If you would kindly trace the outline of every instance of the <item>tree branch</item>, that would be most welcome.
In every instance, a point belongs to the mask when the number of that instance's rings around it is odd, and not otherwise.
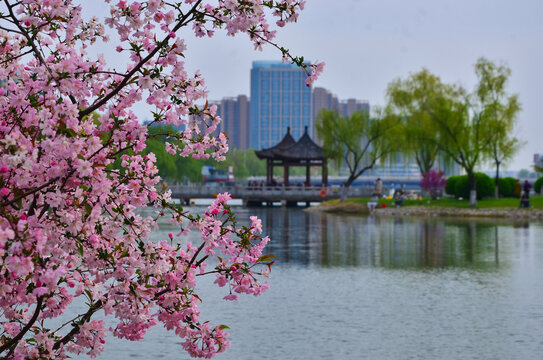
[[[128,83],[132,76],[136,73],[160,50],[166,45],[171,36],[168,34],[159,44],[129,72],[125,75],[123,79],[112,91],[102,98],[97,102],[83,110],[79,111],[79,120],[90,114],[108,102],[112,98],[122,90]],[[190,11],[182,17],[182,18],[177,24],[171,32],[175,32],[181,28],[181,27],[187,25],[184,23],[190,15],[195,12],[202,0],[198,0],[194,5]]]
[[[32,317],[22,330],[16,336],[6,343],[0,347],[0,354],[6,350],[12,348],[6,357],[8,359],[14,349],[12,346],[18,343],[33,325],[36,321],[39,315],[43,301],[43,297],[41,296],[37,298],[36,308]]]

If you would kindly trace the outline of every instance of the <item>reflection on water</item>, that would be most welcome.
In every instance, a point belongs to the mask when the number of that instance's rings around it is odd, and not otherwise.
[[[278,257],[278,263],[295,263],[301,265],[374,267],[397,268],[442,268],[446,267],[493,268],[499,265],[499,234],[497,225],[487,221],[473,220],[448,220],[432,218],[401,218],[341,216],[306,212],[296,209],[262,208],[264,209],[250,209],[263,220],[264,233],[269,234],[273,240],[270,244],[267,251]]]
[[[218,360],[335,359],[345,360],[372,359],[386,360],[409,359],[435,360],[494,359],[521,360],[542,358],[543,308],[541,304],[543,297],[543,225],[539,223],[496,222],[489,220],[357,217],[307,213],[299,209],[275,208],[235,209],[239,220],[255,214],[263,220],[264,232],[272,238],[267,251],[279,257],[271,273],[269,290],[259,298],[244,296],[237,302],[221,301],[227,290],[213,285],[213,277],[203,279],[196,289],[203,301],[200,308],[203,320],[229,325],[232,345]],[[175,335],[158,326],[148,332],[144,341],[132,342],[109,338],[102,358],[107,360],[144,359],[188,359]],[[166,238],[172,226],[164,224],[153,239]],[[193,206],[192,210],[201,212],[204,208]],[[189,235],[194,242],[198,233]]]

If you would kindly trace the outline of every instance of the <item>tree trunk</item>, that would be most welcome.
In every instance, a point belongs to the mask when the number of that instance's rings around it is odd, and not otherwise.
[[[496,163],[496,168],[495,185],[495,199],[498,199],[499,197],[499,168],[500,164],[498,163]]]
[[[340,201],[343,202],[345,201],[347,197],[347,193],[348,189],[352,183],[353,183],[356,178],[351,175],[350,175],[346,182],[343,185]]]
[[[473,172],[469,172],[471,173],[468,173],[469,187],[469,203],[470,207],[475,207],[477,204],[476,183],[475,175]]]
[[[346,186],[345,183],[341,190],[342,191],[341,194],[340,201],[343,202],[346,200],[347,196],[348,186]]]

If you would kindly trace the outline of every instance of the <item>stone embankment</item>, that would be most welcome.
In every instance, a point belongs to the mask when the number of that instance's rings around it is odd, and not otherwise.
[[[393,208],[389,207],[385,208],[378,208],[371,212],[374,216],[415,216],[438,217],[471,217],[515,219],[522,220],[539,220],[543,221],[543,209],[482,209],[460,208],[427,207],[423,206],[410,206],[406,207]],[[324,204],[309,208],[308,211],[319,212],[366,215],[370,213],[367,208],[366,204],[340,203],[333,204]]]

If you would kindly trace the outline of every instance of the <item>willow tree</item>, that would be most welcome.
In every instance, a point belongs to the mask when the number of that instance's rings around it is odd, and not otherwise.
[[[480,58],[475,65],[475,70],[479,80],[477,87],[473,95],[475,101],[474,103],[481,115],[489,125],[494,140],[489,143],[489,157],[496,169],[495,182],[495,197],[499,198],[499,174],[500,166],[512,158],[523,144],[513,135],[518,113],[522,109],[517,95],[508,95],[506,91],[506,85],[511,73],[510,69],[503,65],[497,65],[484,58]]]
[[[365,172],[373,168],[379,161],[383,161],[391,154],[398,150],[397,132],[399,121],[397,117],[389,116],[379,113],[372,117],[367,111],[358,111],[349,116],[342,117],[334,110],[322,109],[317,116],[316,123],[317,136],[322,141],[325,154],[339,167],[345,164],[349,172],[348,178],[344,185],[345,188],[349,187],[355,180]]]
[[[422,174],[428,173],[435,163],[439,153],[439,146],[432,139],[436,137],[438,129],[436,122],[436,109],[445,93],[445,87],[438,76],[430,73],[426,68],[419,72],[412,74],[407,79],[397,79],[389,83],[387,90],[388,104],[390,109],[396,113],[402,120],[402,133],[401,150],[408,156],[414,158]]]
[[[444,96],[440,98],[435,108],[436,114],[434,119],[437,126],[437,135],[427,139],[434,142],[447,159],[454,161],[463,168],[468,177],[470,193],[469,201],[471,206],[476,206],[477,195],[475,171],[488,157],[490,144],[495,140],[491,125],[487,119],[484,108],[479,108],[479,104],[475,101],[473,96],[467,93],[462,87],[455,85],[446,85]]]

